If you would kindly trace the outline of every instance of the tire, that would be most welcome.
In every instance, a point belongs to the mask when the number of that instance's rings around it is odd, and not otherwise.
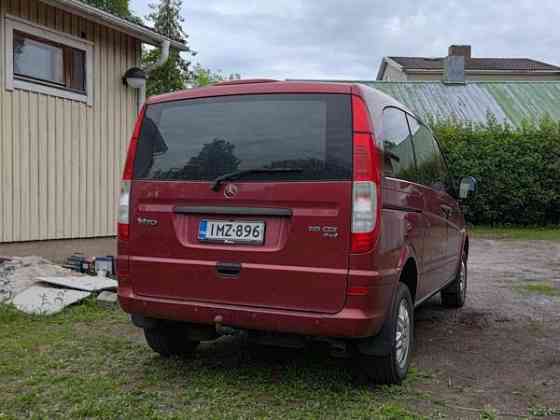
[[[459,308],[464,306],[466,300],[467,286],[467,258],[463,254],[459,269],[453,282],[444,288],[441,292],[441,299],[444,306],[452,308]]]
[[[400,282],[392,305],[390,317],[386,322],[389,322],[392,340],[391,350],[389,354],[385,356],[375,356],[360,354],[360,368],[369,380],[377,384],[384,384],[389,385],[400,384],[407,374],[410,365],[411,355],[414,339],[414,310],[412,298],[409,289],[404,283]]]
[[[186,332],[184,328],[181,328],[169,326],[159,326],[155,328],[144,328],[144,335],[149,346],[154,352],[159,353],[162,357],[179,356],[185,356],[192,355],[199,344],[199,341],[194,341],[186,339]]]

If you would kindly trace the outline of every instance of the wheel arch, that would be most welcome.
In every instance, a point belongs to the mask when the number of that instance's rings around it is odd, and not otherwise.
[[[415,258],[409,257],[404,265],[402,269],[399,277],[399,281],[405,284],[408,288],[412,297],[414,303],[416,302],[416,298],[418,285],[418,270]]]
[[[391,297],[392,303],[397,292],[398,286],[401,283],[405,284],[408,288],[412,298],[412,305],[414,306],[418,283],[418,271],[417,262],[414,250],[411,246],[407,245],[402,248],[398,266],[398,281],[395,282],[394,291]],[[377,356],[384,356],[390,353],[392,346],[392,332],[387,317],[378,335],[357,340],[356,343],[359,351],[363,354]],[[388,314],[393,308],[393,303],[387,307]]]
[[[413,303],[416,302],[419,278],[419,270],[415,251],[412,245],[406,243],[402,248],[398,266],[399,267],[398,282],[402,282],[408,287],[412,297]]]

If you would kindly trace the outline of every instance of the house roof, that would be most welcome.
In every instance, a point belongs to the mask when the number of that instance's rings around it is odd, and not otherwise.
[[[551,71],[560,72],[560,67],[532,59],[524,58],[467,58],[465,61],[465,70],[471,70],[494,71]],[[405,70],[439,70],[443,71],[445,58],[441,57],[436,58],[418,57],[404,57],[392,56],[387,58],[389,58],[398,64]]]
[[[47,4],[63,9],[68,12],[103,25],[108,26],[130,35],[146,43],[153,45],[158,45],[165,41],[169,41],[171,46],[181,51],[187,51],[188,48],[184,40],[176,40],[168,37],[147,26],[127,18],[85,3],[79,0],[39,0]]]
[[[489,114],[493,114],[500,123],[506,123],[519,127],[524,120],[537,120],[547,115],[556,120],[560,120],[560,81],[541,82],[537,81],[495,81],[473,82],[469,81],[464,84],[446,84],[440,81],[409,81],[397,82],[375,81],[351,81],[355,83],[361,83],[381,91],[396,99],[420,117],[426,120],[431,118],[440,119],[446,119],[450,118],[464,122],[486,123]],[[330,82],[350,82],[338,80]]]
[[[508,81],[486,82],[468,82],[462,85],[449,85],[442,82],[390,82],[372,81],[364,84],[382,91],[398,100],[424,119],[433,118],[439,119],[452,118],[465,122],[473,122],[486,123],[489,114],[494,115],[499,122],[508,123],[514,126],[520,126],[524,120],[537,120],[547,115],[556,120],[560,120],[560,82],[530,82]]]

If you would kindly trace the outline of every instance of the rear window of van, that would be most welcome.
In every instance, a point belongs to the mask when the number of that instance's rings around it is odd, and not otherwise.
[[[316,180],[350,180],[352,175],[352,125],[350,96],[339,94],[268,94],[227,96],[169,102],[149,105],[146,110],[138,145],[134,169],[136,179],[161,180],[207,181],[235,171],[258,168],[283,168],[298,169],[293,171],[252,174],[244,176],[243,180],[281,181]]]

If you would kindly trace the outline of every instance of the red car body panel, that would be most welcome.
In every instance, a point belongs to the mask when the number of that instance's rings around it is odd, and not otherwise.
[[[417,304],[435,293],[452,278],[458,266],[466,235],[463,217],[456,201],[446,193],[438,192],[421,185],[384,176],[381,182],[381,215],[378,238],[372,251],[354,255],[350,251],[352,207],[352,181],[306,182],[235,182],[239,193],[231,199],[210,190],[208,182],[169,182],[133,180],[130,207],[130,240],[118,242],[119,303],[126,312],[147,317],[211,324],[220,316],[223,324],[240,328],[333,337],[366,337],[374,335],[381,329],[405,263],[412,261],[418,272],[417,288],[411,291]],[[195,236],[198,223],[207,214],[177,214],[174,209],[184,206],[225,206],[288,209],[292,216],[236,216],[234,220],[261,220],[267,222],[265,243],[261,246],[212,244],[200,243]],[[363,95],[362,86],[349,84],[293,82],[265,82],[246,84],[229,84],[162,95],[148,100],[148,104],[218,96],[279,93],[329,93]],[[375,138],[383,135],[382,115],[385,106],[403,106],[380,92],[378,104],[367,103]],[[234,280],[215,272],[217,263],[240,263],[241,273]],[[309,231],[309,226],[337,226],[337,239],[328,239]],[[142,218],[158,220],[158,229],[137,222]],[[448,219],[442,213],[442,205],[453,208]],[[365,293],[349,293],[360,289]]]
[[[351,182],[327,182],[317,183],[299,182],[251,183],[235,182],[239,192],[232,199],[226,199],[221,191],[217,193],[209,189],[208,182],[168,182],[134,181],[130,244],[131,260],[130,275],[136,279],[133,285],[134,292],[140,296],[181,300],[200,301],[327,313],[336,313],[344,307],[348,272],[349,221],[351,214]],[[235,216],[236,221],[257,220],[266,222],[266,239],[263,245],[231,245],[199,242],[197,238],[198,226],[201,219],[232,219],[229,215],[178,214],[173,211],[177,206],[224,206],[290,209],[291,217],[251,216]],[[234,280],[216,274],[216,264],[241,262],[240,275]],[[308,233],[309,225],[326,226],[338,226],[338,238],[330,240],[325,239],[320,232]],[[137,218],[151,218],[159,220],[158,228],[138,224]],[[335,201],[332,197],[344,197]]]
[[[343,83],[326,83],[304,82],[261,82],[253,84],[247,83],[217,85],[206,87],[175,92],[152,97],[147,100],[147,105],[158,103],[190,99],[234,95],[261,94],[288,93],[317,93],[348,94],[352,93],[352,85]]]

